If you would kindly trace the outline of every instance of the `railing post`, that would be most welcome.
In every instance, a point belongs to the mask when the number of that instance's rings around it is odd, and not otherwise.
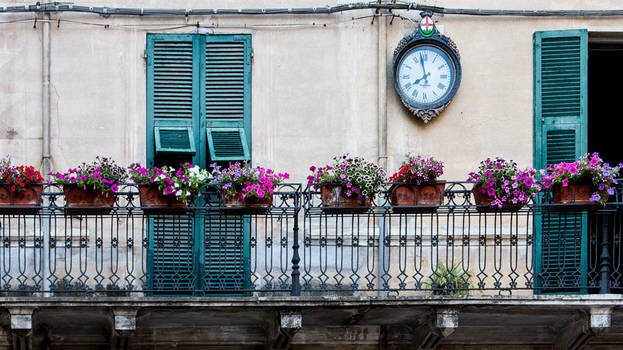
[[[600,263],[600,294],[608,294],[610,291],[610,260],[608,235],[609,233],[609,222],[610,212],[606,212],[602,217],[602,235]]]
[[[299,251],[299,227],[298,218],[300,207],[300,197],[301,195],[300,190],[295,192],[294,199],[294,204],[295,208],[293,222],[293,243],[292,247],[293,251],[292,261],[292,267],[291,278],[292,276],[291,295],[294,296],[300,296],[300,277],[299,264],[300,260]]]

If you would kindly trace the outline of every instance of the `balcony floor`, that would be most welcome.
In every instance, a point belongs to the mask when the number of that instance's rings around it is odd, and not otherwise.
[[[129,339],[129,349],[197,348],[208,349],[263,349],[271,346],[275,327],[280,314],[289,313],[299,314],[302,318],[302,327],[292,334],[289,345],[292,349],[332,348],[337,349],[410,349],[418,346],[437,312],[450,309],[458,312],[458,327],[439,342],[438,349],[549,349],[569,333],[580,332],[587,327],[572,325],[589,320],[592,309],[611,308],[611,327],[591,335],[586,342],[589,349],[620,348],[623,344],[623,295],[600,295],[479,296],[359,297],[328,296],[316,297],[182,298],[115,298],[107,297],[1,298],[0,306],[3,310],[3,329],[9,329],[8,309],[33,308],[33,349],[44,349],[43,344],[51,344],[54,349],[110,349],[114,310],[137,310],[136,329]],[[8,348],[10,341],[9,332],[3,331],[0,335],[0,348]]]

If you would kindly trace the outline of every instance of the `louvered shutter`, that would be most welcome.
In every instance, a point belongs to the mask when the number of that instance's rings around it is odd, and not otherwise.
[[[148,165],[153,166],[155,157],[167,157],[167,155],[185,155],[192,158],[192,162],[196,164],[201,157],[201,152],[197,152],[196,147],[200,132],[199,127],[199,117],[202,105],[196,101],[201,101],[201,48],[199,44],[199,37],[188,34],[148,34],[147,39],[147,140]]]
[[[538,32],[534,34],[534,85],[534,125],[535,129],[534,146],[535,168],[545,168],[551,164],[562,162],[572,162],[587,151],[587,30],[581,30]],[[574,212],[565,213],[555,212],[546,212],[535,217],[535,283],[540,292],[573,293],[584,292],[580,287],[587,285],[587,219],[586,214]]]
[[[205,50],[205,113],[207,121],[207,135],[210,161],[231,161],[250,160],[251,131],[250,126],[251,96],[250,92],[251,82],[251,41],[249,35],[215,35],[206,37]]]
[[[240,216],[216,216],[205,216],[204,226],[205,230],[204,251],[204,287],[207,294],[217,294],[242,295],[241,290],[249,289],[249,279],[248,272],[250,264],[249,259],[248,229],[249,218]]]
[[[148,269],[151,287],[154,295],[192,295],[196,284],[193,249],[195,245],[194,240],[192,219],[184,215],[178,216],[159,216],[149,219],[152,233],[150,262]]]
[[[169,160],[174,164],[179,162],[181,158],[168,158],[183,155],[190,158],[184,158],[196,164],[201,158],[197,140],[199,140],[199,117],[202,106],[196,101],[201,101],[200,94],[201,78],[200,69],[201,47],[197,36],[186,34],[147,34],[147,128],[146,137],[148,166],[153,166],[156,158]],[[191,216],[181,215],[179,216],[148,216],[149,244],[148,279],[150,289],[157,295],[192,295],[197,286],[195,248],[196,227]]]
[[[205,38],[205,103],[206,133],[209,161],[231,162],[232,161],[251,160],[251,35],[210,35]],[[207,294],[218,294],[241,295],[240,290],[249,289],[249,216],[206,216],[204,224],[205,233],[204,240],[204,287]]]

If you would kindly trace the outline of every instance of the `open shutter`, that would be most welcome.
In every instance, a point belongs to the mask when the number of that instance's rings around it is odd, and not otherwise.
[[[215,35],[206,37],[205,50],[205,111],[207,123],[206,133],[209,151],[210,161],[231,161],[250,160],[251,132],[250,128],[251,96],[250,92],[251,82],[251,41],[249,35]]]
[[[193,247],[195,247],[193,233],[193,220],[187,216],[159,216],[149,219],[153,231],[150,263],[148,268],[153,295],[192,295],[195,287]]]
[[[210,157],[212,161],[237,161],[250,160],[250,154],[243,122],[244,121],[218,120],[207,121],[207,138]]]
[[[587,151],[587,30],[582,30],[536,32],[534,36],[534,131],[534,159],[536,168],[545,168],[549,165],[561,162],[572,162]],[[573,293],[585,292],[580,288],[587,285],[587,214],[575,213],[546,212],[535,217],[535,284],[540,292]]]
[[[248,230],[249,218],[240,216],[205,216],[204,271],[204,287],[207,294],[215,294],[242,295],[241,290],[249,289],[249,247]]]

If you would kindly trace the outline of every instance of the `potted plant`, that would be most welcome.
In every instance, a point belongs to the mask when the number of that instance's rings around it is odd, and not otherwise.
[[[115,199],[114,194],[119,191],[119,186],[126,180],[127,176],[126,170],[122,167],[118,166],[114,161],[109,158],[97,156],[95,161],[89,164],[84,163],[77,168],[69,169],[66,173],[56,172],[49,173],[57,183],[62,184],[66,202],[66,211],[76,214],[85,214],[90,213],[105,214],[111,211]]]
[[[437,179],[443,174],[443,162],[436,160],[432,157],[426,158],[420,155],[415,156],[411,154],[407,154],[407,159],[403,161],[398,171],[389,178],[389,181],[393,183],[389,189],[390,201],[395,212],[403,212],[436,211],[439,206],[443,203],[445,188],[445,181]]]
[[[225,168],[213,163],[212,167],[213,183],[219,190],[223,206],[228,209],[234,210],[226,210],[235,214],[252,213],[261,213],[269,210],[272,205],[273,199],[273,195],[276,185],[289,177],[289,173],[276,173],[272,170],[258,166],[253,168],[249,166],[247,162],[242,163],[236,162]]]
[[[381,190],[384,182],[384,172],[378,165],[366,161],[360,157],[349,157],[347,154],[339,157],[335,157],[332,165],[317,168],[313,166],[309,168],[313,175],[308,176],[308,184],[312,186],[316,190],[320,189],[323,211],[328,212],[364,212],[370,209],[374,195]]]
[[[140,202],[144,212],[156,212],[162,214],[164,210],[173,211],[187,208],[192,196],[199,193],[203,185],[209,182],[211,177],[208,171],[188,163],[181,164],[180,168],[176,169],[172,167],[165,166],[160,168],[155,167],[151,168],[144,168],[138,163],[133,163],[129,168],[130,178],[138,185]]]
[[[516,163],[512,161],[507,161],[498,157],[493,160],[488,158],[481,162],[477,171],[469,173],[468,182],[473,182],[474,184],[472,191],[478,211],[482,212],[493,211],[517,211],[541,190],[541,185],[538,184],[535,178],[536,170],[532,168],[523,169],[519,169]]]
[[[10,208],[0,208],[0,213],[5,214],[30,214],[38,212],[41,204],[43,185],[41,184],[44,180],[40,172],[36,170],[33,166],[15,166],[11,164],[10,155],[0,160],[0,207],[12,207]]]
[[[623,164],[613,167],[606,163],[600,158],[598,153],[591,154],[587,153],[574,162],[570,163],[564,162],[552,165],[543,171],[545,175],[542,179],[544,188],[551,188],[554,203],[559,204],[566,204],[603,205],[607,202],[609,195],[614,194],[614,187],[617,183],[616,177],[620,170]]]

